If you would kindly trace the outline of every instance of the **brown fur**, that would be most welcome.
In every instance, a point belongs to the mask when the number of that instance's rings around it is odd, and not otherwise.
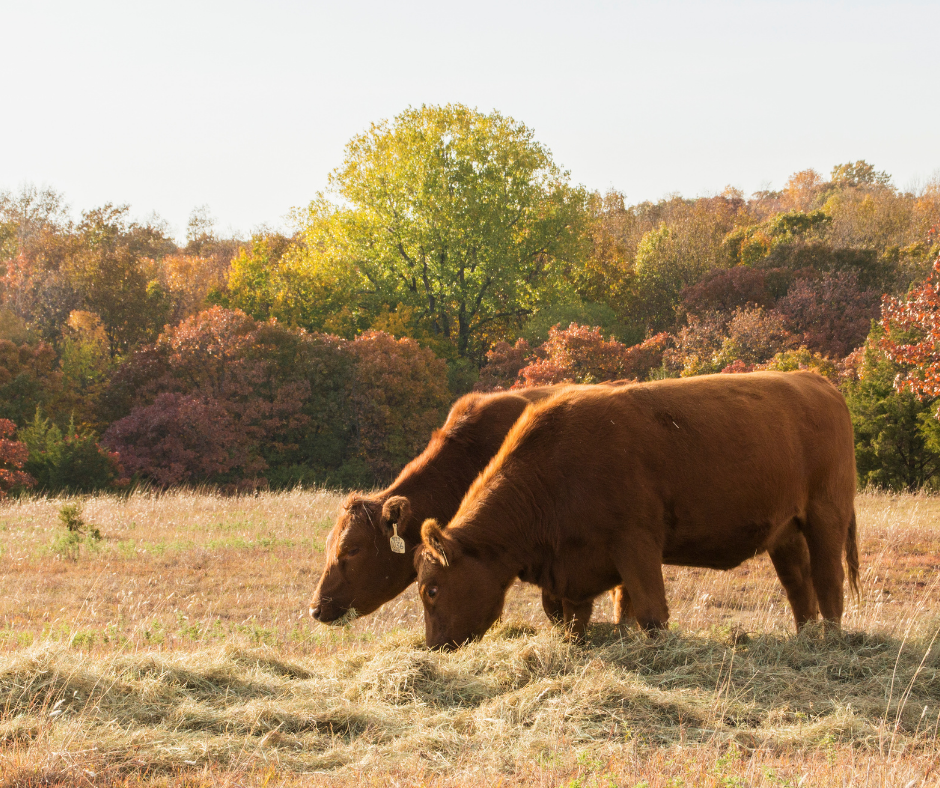
[[[858,562],[854,513],[855,468],[852,426],[843,397],[832,385],[815,373],[765,373],[661,381],[622,388],[567,391],[528,409],[514,426],[499,452],[473,484],[446,530],[426,522],[425,550],[417,558],[429,646],[455,646],[484,633],[500,614],[505,592],[517,576],[562,599],[566,618],[576,635],[584,631],[594,597],[622,582],[639,624],[649,630],[664,627],[669,617],[661,568],[663,563],[729,569],[767,550],[787,593],[798,628],[821,615],[836,627],[842,616],[845,551],[851,587],[857,590]]]
[[[340,620],[353,608],[358,616],[368,614],[403,591],[416,577],[413,552],[421,543],[420,525],[425,518],[435,518],[446,523],[456,512],[461,500],[473,481],[498,451],[505,436],[526,407],[557,393],[565,387],[547,386],[489,394],[467,394],[454,404],[443,426],[434,433],[426,449],[406,466],[388,489],[371,495],[352,493],[347,497],[337,521],[326,540],[325,567],[310,605],[310,615],[327,624]],[[545,594],[542,603],[549,617],[560,620],[563,612],[561,602]],[[392,553],[389,540],[394,535],[393,523],[406,546],[405,554]]]

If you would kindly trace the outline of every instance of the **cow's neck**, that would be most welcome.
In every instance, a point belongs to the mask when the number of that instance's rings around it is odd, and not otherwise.
[[[550,499],[537,491],[511,484],[505,476],[495,481],[466,520],[462,515],[456,519],[452,533],[459,542],[480,555],[489,556],[511,571],[512,575],[540,575],[543,567],[553,554],[555,541],[554,514],[550,506]]]
[[[410,525],[402,536],[410,547],[421,542],[420,532],[422,523],[428,518],[435,518],[442,527],[446,526],[456,512],[463,496],[463,491],[456,488],[453,482],[449,483],[431,469],[424,469],[420,472],[398,480],[381,494],[384,501],[392,496],[399,495],[407,497],[411,506],[412,518]]]

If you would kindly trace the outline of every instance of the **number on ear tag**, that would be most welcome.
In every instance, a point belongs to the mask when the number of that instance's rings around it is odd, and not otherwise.
[[[390,539],[391,550],[395,553],[404,554],[406,551],[406,543],[397,533],[397,524],[393,524],[393,530],[394,534]]]

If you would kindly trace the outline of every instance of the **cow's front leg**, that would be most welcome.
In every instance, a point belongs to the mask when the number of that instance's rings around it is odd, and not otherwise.
[[[565,599],[563,601],[564,619],[566,631],[572,639],[578,641],[582,640],[591,617],[593,608],[593,599],[577,603]]]
[[[542,607],[546,615],[553,625],[562,624],[565,620],[565,614],[564,605],[561,599],[543,588],[541,594]]]
[[[662,570],[662,550],[647,536],[641,533],[636,535],[627,549],[623,549],[615,558],[617,568],[632,605],[639,626],[651,633],[666,628],[669,615]]]
[[[621,585],[614,588],[609,591],[614,611],[614,620],[622,631],[636,627],[636,618],[632,603],[629,594],[624,586]]]

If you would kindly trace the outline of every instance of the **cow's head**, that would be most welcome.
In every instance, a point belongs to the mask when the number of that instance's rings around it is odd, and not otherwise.
[[[418,571],[418,587],[425,613],[426,643],[429,648],[453,649],[482,636],[501,615],[507,589],[513,580],[511,576],[507,582],[499,564],[460,545],[455,539],[448,537],[435,520],[427,519],[422,526],[422,546],[415,559]]]
[[[409,499],[402,496],[394,496],[384,501],[353,493],[347,497],[337,521],[327,537],[325,551],[326,564],[310,605],[309,614],[320,622],[332,624],[346,623],[356,617],[368,614],[399,594],[415,579],[413,551],[418,542],[417,523],[413,521]]]

